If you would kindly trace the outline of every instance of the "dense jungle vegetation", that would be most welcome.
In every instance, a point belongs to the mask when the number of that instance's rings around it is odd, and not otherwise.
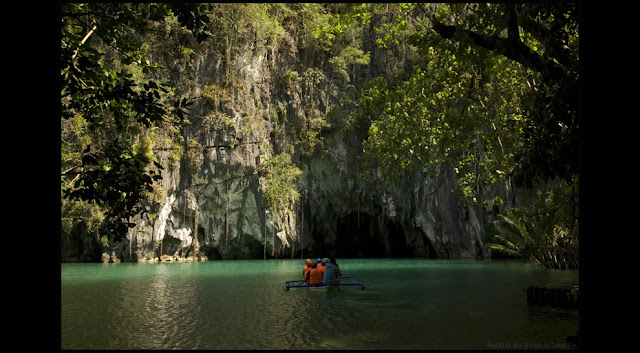
[[[160,169],[155,152],[169,149],[176,164],[194,159],[186,131],[195,121],[189,109],[196,100],[218,106],[233,98],[239,78],[230,58],[241,54],[231,43],[251,40],[274,51],[282,50],[286,32],[302,46],[321,54],[309,60],[317,63],[303,71],[281,70],[278,85],[302,81],[308,94],[331,81],[341,89],[340,100],[328,100],[324,107],[310,106],[306,124],[289,140],[274,136],[279,145],[273,158],[263,163],[261,170],[269,176],[264,195],[270,207],[284,215],[289,198],[296,197],[295,183],[301,172],[292,156],[316,153],[330,131],[352,131],[364,136],[362,149],[366,168],[377,171],[391,185],[405,174],[420,173],[426,177],[444,168],[454,168],[459,178],[455,190],[468,203],[499,209],[499,218],[489,230],[486,239],[495,256],[518,256],[552,268],[578,268],[579,198],[582,123],[579,57],[581,6],[570,2],[535,3],[475,3],[429,4],[398,3],[350,4],[319,3],[279,4],[67,3],[60,7],[61,183],[62,227],[94,233],[106,243],[124,237],[133,217],[148,211],[142,201],[162,198]],[[226,74],[221,84],[202,87],[196,94],[187,79],[202,48],[217,53]],[[495,186],[521,191],[517,205],[502,198]],[[282,117],[271,117],[276,126]]]

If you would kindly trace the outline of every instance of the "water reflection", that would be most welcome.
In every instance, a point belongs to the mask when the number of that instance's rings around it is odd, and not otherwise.
[[[577,326],[577,311],[532,308],[527,305],[525,288],[533,283],[577,280],[577,273],[546,271],[522,264],[459,262],[437,262],[413,260],[339,260],[344,273],[366,284],[364,292],[355,286],[328,292],[301,288],[285,291],[285,281],[299,278],[303,262],[288,260],[260,260],[178,264],[123,264],[107,267],[96,266],[62,267],[62,349],[488,349],[487,343],[506,342],[563,342],[565,337],[574,333]]]
[[[176,276],[170,266],[163,264],[152,265],[148,264],[124,264],[120,270],[121,280],[111,283],[103,295],[108,298],[104,320],[107,332],[116,332],[120,333],[104,341],[100,348],[109,348],[144,349],[160,347],[179,347],[185,343],[179,339],[183,337],[189,337],[197,325],[194,319],[198,317],[200,308],[197,304],[198,290],[197,283],[184,276]],[[128,272],[134,274],[137,270],[144,272],[145,276],[127,276]]]

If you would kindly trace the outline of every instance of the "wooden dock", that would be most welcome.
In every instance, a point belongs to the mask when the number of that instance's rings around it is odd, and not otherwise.
[[[572,307],[570,308],[578,307],[579,301],[579,286],[576,284],[547,284],[549,285],[537,286],[532,286],[527,288],[527,303],[534,305],[542,305],[564,307]]]

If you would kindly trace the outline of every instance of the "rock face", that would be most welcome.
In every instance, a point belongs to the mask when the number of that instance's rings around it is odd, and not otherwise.
[[[464,207],[452,189],[456,177],[453,170],[444,172],[431,180],[416,176],[400,181],[395,187],[383,187],[382,181],[358,182],[358,165],[353,159],[356,154],[349,150],[342,139],[335,137],[330,145],[338,152],[326,158],[315,158],[309,161],[306,181],[308,193],[304,201],[305,225],[310,228],[305,236],[310,236],[310,248],[318,253],[341,257],[425,257],[438,258],[483,256],[485,252],[482,242],[484,233],[485,215],[483,210],[475,207]]]
[[[320,153],[304,161],[301,194],[290,218],[292,234],[285,234],[283,224],[273,223],[264,205],[260,179],[256,171],[256,165],[261,157],[261,151],[252,144],[240,145],[231,149],[224,147],[203,148],[203,160],[195,176],[185,172],[182,178],[189,178],[191,185],[181,182],[167,189],[167,195],[156,219],[142,222],[128,234],[138,249],[130,260],[125,245],[122,252],[123,260],[150,261],[161,255],[170,255],[177,259],[193,256],[193,248],[197,246],[199,259],[232,259],[272,257],[310,257],[322,256],[351,257],[426,257],[431,258],[480,257],[486,255],[482,240],[487,218],[493,216],[479,207],[464,207],[456,194],[452,191],[456,176],[453,170],[444,171],[432,179],[413,176],[392,187],[384,187],[381,180],[364,182],[358,180],[359,164],[354,161],[359,151],[352,151],[345,142],[348,138],[337,134],[327,138],[327,153]],[[161,251],[157,246],[161,240]]]
[[[235,259],[273,257],[423,257],[438,258],[482,256],[485,252],[482,241],[485,226],[493,215],[479,207],[465,207],[453,190],[456,178],[454,170],[444,170],[429,178],[409,174],[392,187],[385,186],[374,170],[364,170],[362,166],[362,132],[331,129],[326,117],[342,98],[365,80],[383,73],[389,54],[373,47],[367,48],[368,38],[362,45],[371,52],[371,63],[365,68],[355,64],[349,67],[350,82],[334,74],[326,56],[285,30],[277,42],[246,41],[239,38],[230,44],[236,51],[214,50],[215,43],[203,43],[197,48],[191,67],[172,78],[190,90],[190,96],[197,97],[189,113],[190,125],[185,128],[183,151],[179,160],[171,156],[172,151],[157,151],[157,158],[162,166],[162,197],[160,201],[149,201],[150,216],[139,217],[123,242],[102,250],[102,261],[147,261],[197,259]],[[289,149],[293,150],[293,160],[303,172],[299,197],[285,221],[273,221],[263,197],[264,181],[256,169],[265,158]],[[87,246],[70,252],[87,253]]]

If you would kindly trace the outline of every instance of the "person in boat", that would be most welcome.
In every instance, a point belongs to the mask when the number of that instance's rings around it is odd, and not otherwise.
[[[334,286],[338,285],[340,281],[339,277],[342,276],[341,270],[337,264],[336,259],[332,256],[327,264],[326,264],[324,273],[322,283],[327,286]]]
[[[322,266],[318,267],[317,262],[312,260],[311,265],[311,270],[307,272],[306,278],[307,282],[307,284],[312,285],[322,285],[323,283],[323,277]]]
[[[305,265],[303,269],[303,276],[305,276],[307,271],[308,272],[311,268],[311,262],[313,262],[309,259],[306,259],[305,261]]]
[[[329,258],[323,258],[321,262],[323,267],[323,275],[324,277],[324,273],[326,270],[326,266],[329,262],[330,261]]]
[[[307,279],[306,281],[308,271],[312,270],[311,269],[311,261],[310,259],[306,259],[305,261],[305,265],[303,269],[303,278],[305,278],[305,283],[309,284],[308,283]]]
[[[324,275],[325,267],[325,263],[323,263],[321,258],[317,258],[316,263],[317,261],[317,267],[320,268],[322,274]]]

